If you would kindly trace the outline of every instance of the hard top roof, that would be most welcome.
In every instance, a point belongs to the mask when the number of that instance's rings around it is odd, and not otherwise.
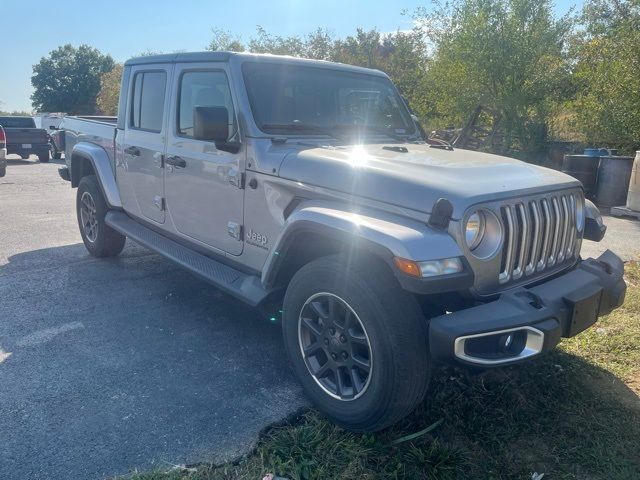
[[[283,56],[279,55],[215,51],[217,52],[207,51],[203,52],[189,52],[143,56],[130,59],[125,62],[125,66],[165,63],[184,63],[207,62],[227,62],[233,57],[246,61],[252,61],[274,63],[290,64],[338,69],[370,74],[386,75],[378,70],[321,60],[306,59],[289,56]]]

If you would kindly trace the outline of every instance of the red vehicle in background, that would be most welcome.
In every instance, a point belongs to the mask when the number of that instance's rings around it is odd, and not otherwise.
[[[4,177],[6,173],[6,157],[7,153],[6,144],[6,136],[3,128],[0,125],[0,177]]]

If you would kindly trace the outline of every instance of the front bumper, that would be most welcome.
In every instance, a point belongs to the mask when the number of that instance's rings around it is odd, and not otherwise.
[[[627,284],[623,281],[624,265],[619,257],[608,250],[597,259],[588,259],[580,262],[574,270],[531,288],[520,288],[504,293],[495,301],[434,318],[430,321],[429,332],[430,351],[433,358],[441,361],[488,367],[516,363],[538,356],[556,346],[562,338],[574,336],[594,324],[598,317],[606,314],[623,304]]]

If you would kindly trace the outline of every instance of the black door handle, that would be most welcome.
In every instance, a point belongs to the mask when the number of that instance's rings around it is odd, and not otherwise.
[[[140,156],[141,153],[138,147],[132,146],[125,148],[124,153],[133,156]]]
[[[186,161],[182,158],[178,156],[170,156],[165,159],[165,164],[173,166],[179,168],[185,168],[186,166]]]

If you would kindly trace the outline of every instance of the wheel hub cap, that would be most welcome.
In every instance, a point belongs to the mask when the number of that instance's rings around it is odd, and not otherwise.
[[[98,233],[98,224],[95,203],[89,192],[83,192],[81,199],[80,218],[84,234],[88,241],[92,243],[96,241]]]
[[[353,400],[364,394],[370,382],[373,360],[369,338],[358,316],[345,300],[331,293],[318,293],[309,298],[301,309],[298,326],[299,342],[302,355],[309,372],[318,385],[328,394],[337,399],[346,401]]]

